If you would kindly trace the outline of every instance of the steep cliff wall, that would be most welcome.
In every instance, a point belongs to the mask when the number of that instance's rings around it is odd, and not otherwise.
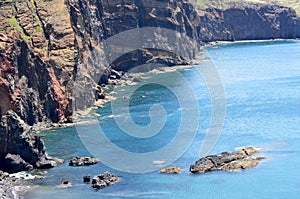
[[[199,25],[199,20],[195,9],[187,1],[154,0],[150,1],[144,0],[129,0],[125,1],[119,0],[108,1],[92,0],[88,1],[68,0],[66,4],[69,10],[73,30],[75,34],[77,51],[78,52],[76,70],[77,72],[75,76],[76,82],[75,86],[79,91],[74,94],[77,99],[84,99],[89,102],[76,103],[76,107],[83,109],[87,106],[93,104],[95,99],[93,91],[99,89],[98,85],[107,83],[111,73],[111,69],[122,71],[127,71],[134,67],[146,63],[149,59],[156,63],[162,63],[169,66],[181,64],[186,64],[195,56],[194,52],[201,47],[199,45],[195,45],[194,49],[190,46],[181,46],[181,49],[187,52],[186,56],[189,60],[187,60],[171,52],[161,51],[157,49],[140,49],[124,54],[120,59],[112,60],[112,64],[108,64],[109,54],[125,47],[123,43],[121,46],[116,45],[112,48],[108,49],[104,42],[108,39],[120,33],[138,28],[149,27],[160,27],[175,30],[190,37],[194,40],[198,41],[198,35],[195,27]],[[172,49],[168,45],[167,40],[175,39],[157,36],[150,42],[155,43],[166,43],[166,48]],[[110,52],[105,54],[105,48]]]
[[[69,14],[63,1],[55,0],[57,1],[39,1],[37,5],[37,1],[1,1],[0,7],[1,11],[0,19],[1,23],[0,32],[0,54],[1,60],[0,64],[1,72],[1,77],[0,77],[2,88],[6,87],[10,92],[11,99],[9,103],[2,103],[0,108],[3,116],[8,109],[8,105],[16,112],[30,125],[48,119],[54,122],[70,120],[71,113],[68,108],[68,100],[69,94],[66,87],[67,83],[72,79],[75,62],[75,47],[74,42],[75,38],[69,17]],[[1,92],[4,96],[6,92]]]
[[[43,148],[43,144],[38,137],[31,137],[29,126],[42,122],[72,122],[73,104],[74,97],[84,98],[88,102],[78,103],[77,107],[83,109],[95,102],[103,91],[100,86],[107,83],[113,69],[127,71],[133,67],[150,61],[167,65],[186,64],[193,58],[195,51],[199,49],[199,43],[220,40],[231,40],[285,38],[294,38],[300,36],[300,24],[293,9],[277,6],[271,6],[244,8],[231,8],[224,10],[195,8],[188,0],[84,0],[5,0],[0,2],[0,133],[0,161],[8,168],[14,162],[20,162],[23,166],[17,170],[55,165],[48,162]],[[195,41],[196,46],[180,46],[186,53],[188,60],[176,54],[151,48],[137,50],[126,54],[108,65],[104,41],[122,32],[142,27],[159,27],[171,29],[187,35]],[[162,37],[158,35],[150,43],[163,43],[173,38]],[[74,86],[78,92],[72,93]],[[8,138],[14,138],[15,143]],[[35,159],[28,159],[31,155]],[[22,135],[21,131],[27,132]]]
[[[0,140],[1,148],[0,153],[1,169],[10,171],[15,171],[32,168],[43,168],[43,165],[54,166],[54,164],[40,164],[48,159],[45,154],[43,143],[37,136],[33,137],[30,128],[27,124],[32,125],[41,122],[66,122],[71,121],[71,116],[72,112],[69,105],[71,95],[68,91],[68,83],[72,81],[75,63],[75,47],[74,43],[75,37],[71,24],[68,11],[63,1],[56,0],[50,1],[0,1],[0,63],[0,95],[1,99],[0,106]],[[24,167],[19,167],[11,166],[19,163]]]
[[[262,6],[240,7],[236,7],[225,9],[226,10],[208,8],[204,10],[199,11],[201,24],[199,31],[199,36],[201,40],[205,42],[216,41],[254,40],[274,39],[279,38],[286,39],[299,38],[300,34],[300,21],[293,9],[276,5],[271,6]]]

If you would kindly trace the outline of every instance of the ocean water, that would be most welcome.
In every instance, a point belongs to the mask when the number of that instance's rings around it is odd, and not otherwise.
[[[226,114],[223,132],[210,154],[219,153],[223,151],[231,151],[243,146],[253,146],[260,147],[263,155],[267,157],[257,167],[233,173],[217,171],[199,175],[189,174],[189,166],[199,159],[199,151],[211,122],[211,99],[206,85],[197,72],[197,66],[178,70],[185,80],[189,82],[198,102],[200,120],[197,132],[191,144],[180,158],[171,165],[182,167],[184,173],[176,175],[163,175],[157,171],[141,174],[134,174],[120,171],[110,168],[102,163],[85,167],[69,167],[67,163],[47,171],[47,178],[34,182],[37,186],[34,191],[26,194],[25,198],[36,199],[51,198],[173,198],[299,198],[300,192],[300,47],[300,41],[275,41],[271,42],[229,44],[207,48],[208,52],[219,72],[224,85],[226,97]],[[167,116],[166,122],[160,133],[150,138],[139,139],[128,135],[120,129],[113,118],[110,102],[103,108],[95,111],[100,114],[99,119],[101,127],[111,142],[121,148],[134,153],[144,153],[158,150],[172,141],[176,137],[176,133],[181,124],[182,108],[174,93],[167,88],[156,84],[148,84],[137,89],[129,102],[129,108],[132,119],[137,125],[146,126],[151,122],[149,115],[149,108],[154,104],[159,104],[165,108]],[[80,139],[75,127],[71,127],[42,133],[49,155],[67,160],[75,156],[86,156],[91,155]],[[121,177],[121,182],[101,190],[94,190],[89,185],[82,182],[82,177],[86,175],[96,175],[105,171],[110,171]],[[174,71],[157,75],[147,74],[145,80],[150,82],[160,79],[169,80],[169,87],[177,88],[185,95],[186,90],[181,88],[183,80],[174,78]],[[74,185],[70,188],[61,189],[56,186],[65,180],[69,180]],[[87,132],[97,135],[93,124],[84,127]],[[128,86],[124,88],[118,95],[127,96]],[[188,116],[187,120],[193,122],[194,118]],[[113,117],[123,117],[121,113]]]

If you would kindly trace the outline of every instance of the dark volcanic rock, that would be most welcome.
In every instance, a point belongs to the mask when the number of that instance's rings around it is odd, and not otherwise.
[[[60,188],[68,188],[72,186],[72,183],[69,181],[65,181],[63,182],[59,185],[57,186]]]
[[[202,173],[215,169],[215,166],[211,160],[207,158],[200,158],[202,159],[198,160],[195,164],[190,166],[190,172],[195,173]]]
[[[69,166],[83,166],[92,165],[97,163],[101,161],[100,160],[92,157],[76,157],[72,158],[69,162]]]
[[[258,149],[252,147],[248,147],[241,150],[233,152],[224,152],[218,155],[211,155],[200,159],[190,166],[190,172],[193,173],[204,173],[209,171],[218,170],[233,171],[241,169],[245,169],[253,167],[257,165],[262,158],[261,157],[255,158],[253,158],[249,157],[256,154],[260,152],[259,151]]]
[[[91,179],[91,177],[89,176],[84,176],[83,179],[84,183],[90,183]]]
[[[253,6],[247,5],[243,7],[231,7],[227,9],[214,9],[210,8],[200,11],[200,17],[201,25],[199,28],[199,36],[200,40],[205,42],[216,41],[224,41],[247,40],[253,40],[276,39],[280,38],[287,39],[299,38],[300,34],[300,20],[297,16],[295,10],[286,7],[275,5],[267,5]]]
[[[35,168],[49,168],[53,167],[62,162],[61,160],[49,158],[46,154],[44,144],[42,140],[38,136],[30,132],[30,127],[23,122],[17,114],[12,111],[8,111],[6,115],[2,116],[0,126],[0,163],[1,161],[0,169],[11,173],[25,170],[29,170]]]
[[[108,173],[110,172],[104,172],[99,175],[93,177],[92,181],[92,185],[91,186],[96,189],[102,189],[115,183],[119,181],[121,179],[113,174]]]
[[[33,170],[33,166],[25,161],[19,156],[21,155],[13,155],[9,153],[5,156],[5,160],[6,164],[10,166],[9,172],[14,173],[21,171]]]

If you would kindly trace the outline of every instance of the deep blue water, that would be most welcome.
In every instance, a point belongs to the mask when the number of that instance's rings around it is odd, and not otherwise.
[[[281,41],[276,42],[224,45],[208,48],[208,52],[219,72],[224,84],[226,95],[226,116],[223,132],[210,154],[226,151],[230,151],[242,146],[256,146],[261,148],[263,155],[268,156],[257,167],[247,170],[233,173],[221,172],[213,172],[200,175],[193,175],[188,172],[189,166],[199,159],[198,154],[204,137],[209,127],[211,103],[210,96],[204,83],[197,72],[197,68],[183,69],[179,71],[192,86],[197,98],[200,109],[200,121],[197,134],[190,147],[177,161],[172,164],[183,168],[183,173],[179,175],[162,175],[157,171],[144,174],[132,174],[112,169],[101,163],[86,167],[70,167],[66,164],[48,170],[47,178],[36,182],[39,186],[35,191],[27,194],[27,198],[102,198],[244,198],[298,198],[300,193],[300,48],[300,42],[294,41]],[[131,116],[137,125],[146,126],[150,121],[148,113],[151,105],[158,103],[165,108],[168,116],[166,124],[160,133],[148,139],[138,139],[123,133],[113,120],[109,103],[97,112],[101,114],[100,119],[102,128],[110,140],[119,147],[135,153],[143,153],[157,150],[172,141],[180,125],[181,109],[174,93],[162,86],[153,84],[140,87],[134,94],[129,103]],[[68,160],[72,157],[78,155],[83,156],[90,155],[80,140],[75,127],[71,127],[42,133],[49,155]],[[86,175],[95,175],[107,170],[115,173],[123,179],[118,183],[105,189],[97,191],[82,183],[82,177]],[[160,79],[170,80],[172,87],[181,88],[181,80],[174,79],[174,72],[157,75],[147,75],[146,81]],[[73,187],[66,189],[60,189],[55,187],[64,180],[72,181]],[[94,126],[90,125],[85,127],[87,131],[93,132]],[[128,88],[125,87],[120,95],[126,96]],[[122,113],[116,117],[123,117]],[[187,120],[193,121],[194,117]],[[185,89],[180,90],[185,93]]]

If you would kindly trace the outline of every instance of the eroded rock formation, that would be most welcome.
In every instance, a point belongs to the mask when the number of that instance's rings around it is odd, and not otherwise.
[[[26,124],[20,118],[17,114],[10,110],[9,110],[6,115],[2,116],[0,126],[0,163],[0,170],[8,171],[12,173],[37,168],[43,169],[50,168],[62,163],[61,160],[49,158],[45,153],[45,149],[43,141],[36,135],[30,131],[30,127]]]

